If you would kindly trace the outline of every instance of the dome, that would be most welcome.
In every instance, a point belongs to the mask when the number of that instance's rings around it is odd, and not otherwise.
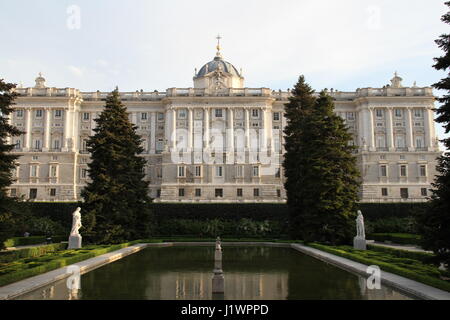
[[[211,61],[204,65],[196,75],[196,78],[203,77],[206,75],[219,69],[221,69],[221,71],[225,72],[237,77],[241,77],[241,76],[237,69],[230,63],[223,60],[220,56],[216,56],[213,61]]]

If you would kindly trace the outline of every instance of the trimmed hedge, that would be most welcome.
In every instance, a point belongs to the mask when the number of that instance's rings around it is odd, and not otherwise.
[[[417,260],[427,263],[433,256],[434,258],[434,254],[425,252],[420,252],[410,251],[385,247],[368,244],[367,247],[369,250],[374,251],[387,253],[400,258],[405,258]]]
[[[421,236],[412,234],[392,233],[379,233],[377,234],[372,234],[367,237],[371,239],[369,240],[374,240],[378,242],[384,242],[389,241],[396,244],[413,245],[419,245],[421,240]]]
[[[43,244],[47,242],[47,237],[43,236],[32,236],[28,237],[16,237],[9,239],[4,242],[5,247],[10,247],[25,246],[32,245]],[[56,243],[69,240],[68,239],[68,237],[64,236],[52,236],[52,243]]]
[[[6,263],[20,259],[27,258],[38,257],[44,255],[48,253],[60,251],[66,249],[67,245],[66,243],[59,243],[53,244],[43,246],[21,249],[17,250],[7,251],[0,252],[0,263]]]
[[[0,268],[0,286],[2,286],[34,276],[60,268],[104,254],[130,246],[140,242],[141,241],[134,241],[132,242],[109,246],[94,246],[76,250],[68,250],[51,253],[45,255],[37,258],[27,258],[15,261],[12,263],[4,267]]]
[[[307,244],[307,246],[339,256],[367,265],[377,265],[384,271],[393,273],[422,283],[450,292],[450,282],[440,279],[441,273],[437,267],[430,265],[424,264],[420,261],[412,259],[403,258],[399,258],[386,253],[380,254],[380,252],[369,251],[358,251],[346,246],[334,247],[317,244]]]
[[[272,220],[283,221],[289,219],[289,210],[287,204],[259,203],[214,203],[208,204],[186,203],[152,203],[151,205],[155,216],[157,220],[177,219],[191,219],[195,220],[218,219],[232,220],[244,218],[251,219],[257,221]],[[413,216],[417,211],[426,208],[427,203],[361,203],[359,206],[366,220],[374,220],[394,217],[401,218]],[[67,226],[71,226],[72,213],[78,206],[82,206],[82,202],[27,202],[22,204],[29,207],[34,216],[38,216],[49,217]]]

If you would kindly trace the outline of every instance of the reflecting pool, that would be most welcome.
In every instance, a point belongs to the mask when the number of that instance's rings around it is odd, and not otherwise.
[[[294,300],[327,299],[369,300],[401,300],[412,299],[393,289],[383,286],[378,290],[369,290],[363,277],[343,270],[288,248],[260,247],[223,247],[223,265],[225,292],[223,296],[213,296],[211,292],[214,262],[214,247],[176,247],[148,248],[142,251],[82,275],[78,285],[68,285],[68,281],[64,280],[22,296],[18,299],[53,299],[62,300],[73,299],[96,300],[102,299],[173,300],[208,300],[218,298],[229,300]]]

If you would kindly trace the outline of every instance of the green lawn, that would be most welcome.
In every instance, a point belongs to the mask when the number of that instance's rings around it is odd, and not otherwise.
[[[431,264],[425,263],[427,257],[432,255],[425,253],[408,252],[404,250],[388,249],[369,246],[368,251],[358,251],[349,246],[340,246],[336,247],[317,244],[306,244],[309,246],[339,256],[368,265],[376,265],[380,267],[382,271],[390,272],[446,291],[450,291],[450,281],[444,280],[441,277],[449,277],[449,271],[440,271],[437,266]]]

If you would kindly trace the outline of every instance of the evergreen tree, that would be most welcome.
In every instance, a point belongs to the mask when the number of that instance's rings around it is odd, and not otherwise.
[[[150,210],[151,199],[148,195],[148,182],[144,181],[144,167],[146,162],[144,158],[139,156],[143,151],[141,138],[136,132],[136,128],[129,120],[127,111],[121,102],[117,87],[106,99],[106,105],[99,118],[95,120],[97,124],[94,135],[87,142],[88,150],[91,154],[91,161],[88,171],[91,180],[82,192],[82,196],[85,202],[82,207],[83,211],[83,224],[86,233],[90,235],[96,243],[111,243],[148,237],[150,232],[152,216]]]
[[[354,221],[360,184],[359,174],[356,164],[356,159],[353,153],[355,147],[351,146],[352,137],[342,119],[334,113],[334,104],[332,98],[323,91],[316,99],[314,92],[301,76],[293,91],[293,95],[286,107],[286,117],[288,121],[285,131],[285,145],[286,151],[284,164],[286,179],[285,187],[287,192],[290,215],[291,236],[308,242],[316,241],[334,244],[348,243],[354,233]]]
[[[3,79],[0,79],[0,248],[3,247],[3,242],[8,238],[14,234],[16,227],[16,223],[18,219],[16,199],[8,197],[7,189],[14,181],[12,174],[13,169],[15,169],[15,162],[19,157],[10,153],[14,149],[14,145],[7,143],[7,138],[21,135],[23,133],[8,122],[9,115],[14,111],[12,106],[17,95],[13,90],[16,86],[13,84],[4,82]]]
[[[434,251],[437,257],[437,261],[442,262],[448,267],[450,266],[450,154],[448,151],[438,158],[437,175],[433,187],[429,209],[423,214],[419,216],[420,233],[422,234],[423,241],[422,245],[426,249]],[[433,85],[437,89],[445,91],[444,96],[437,100],[442,104],[437,110],[437,122],[443,124],[446,134],[450,134],[450,76],[449,72],[450,60],[450,34],[443,34],[436,42],[445,53],[442,57],[436,58],[434,68],[446,72],[446,77],[439,82]],[[450,11],[441,18],[443,22],[450,24]],[[450,150],[450,138],[447,138],[442,141],[447,149]],[[450,7],[450,2],[444,3]]]

